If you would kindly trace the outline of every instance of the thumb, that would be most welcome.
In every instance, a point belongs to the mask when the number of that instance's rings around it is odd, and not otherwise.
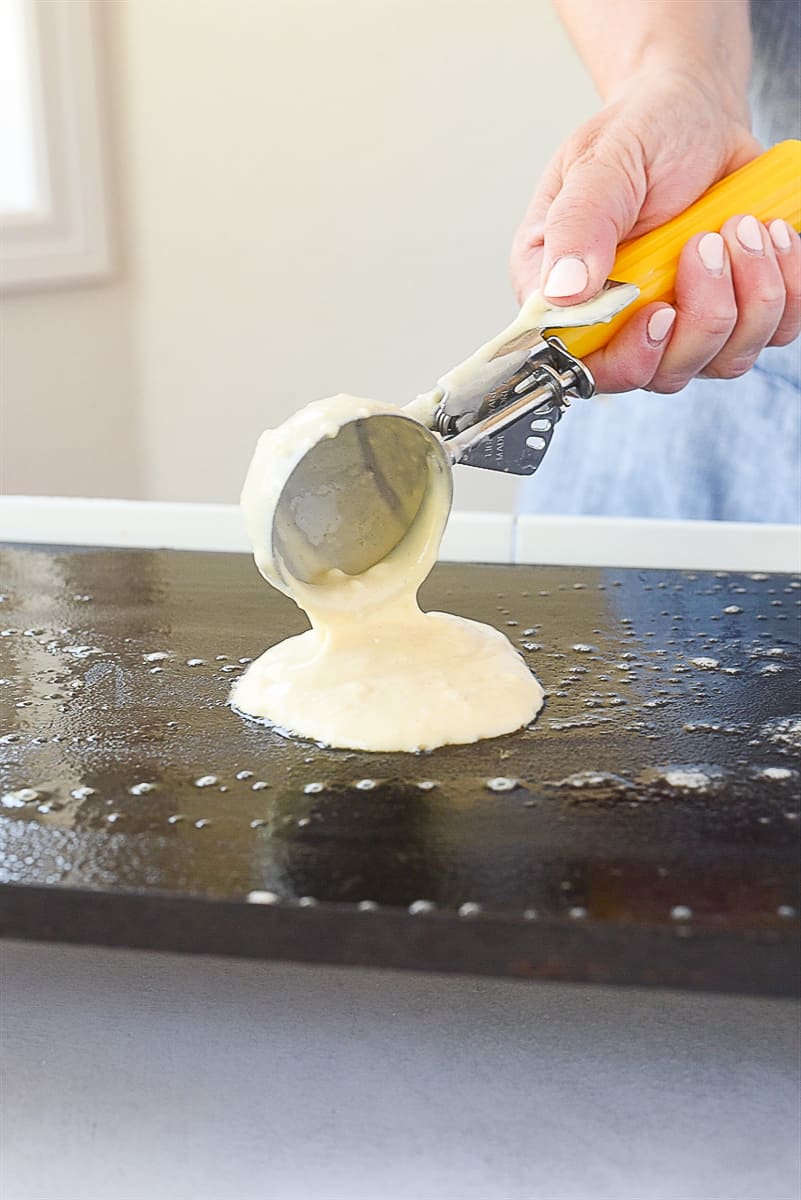
[[[645,196],[645,187],[638,187],[623,166],[594,158],[575,161],[564,173],[562,186],[548,208],[542,229],[542,252],[540,285],[547,299],[557,304],[574,304],[590,298],[599,292],[611,272],[618,245],[634,227]]]
[[[514,235],[510,259],[510,272],[511,280],[518,302],[522,305],[532,292],[540,287],[544,246],[545,217],[562,185],[562,176],[558,160],[554,158],[548,166],[530,201],[526,212]]]

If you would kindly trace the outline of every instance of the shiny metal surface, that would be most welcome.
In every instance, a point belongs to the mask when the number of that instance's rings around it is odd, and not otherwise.
[[[570,354],[559,338],[546,339],[538,334],[521,359],[517,345],[505,365],[493,372],[494,384],[476,392],[474,409],[466,409],[457,417],[449,415],[447,391],[432,419],[437,438],[421,423],[406,414],[378,414],[345,423],[334,437],[324,437],[310,448],[291,473],[279,497],[270,532],[273,557],[285,576],[313,584],[332,568],[357,576],[383,560],[401,543],[413,527],[428,489],[456,463],[519,475],[534,474],[545,455],[560,417],[572,397],[590,398],[596,389],[591,372]]]
[[[595,392],[595,384],[591,372],[580,362],[571,356],[559,339],[542,339],[512,375],[482,398],[479,410],[470,416],[457,419],[447,417],[447,396],[437,412],[436,426],[448,434],[444,446],[452,462],[523,476],[536,472],[548,449],[557,424],[573,398],[589,399]]]
[[[549,692],[546,709],[533,727],[501,739],[414,756],[332,751],[241,719],[225,707],[229,686],[248,658],[305,625],[294,603],[263,585],[246,556],[172,552],[16,549],[3,553],[0,767],[0,933],[11,936],[480,973],[790,994],[798,987],[799,647],[800,580],[786,576],[524,567],[438,566],[423,590],[423,604],[491,622],[510,636]]]
[[[316,582],[324,573],[334,568],[356,576],[381,561],[404,540],[417,519],[423,500],[435,477],[448,473],[448,464],[438,440],[420,423],[405,416],[381,414],[345,423],[335,437],[323,438],[310,449],[293,470],[279,498],[272,527],[272,547],[276,561],[284,563],[290,576],[308,583]]]

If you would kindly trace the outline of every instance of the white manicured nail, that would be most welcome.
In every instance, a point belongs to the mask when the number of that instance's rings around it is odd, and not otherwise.
[[[560,259],[554,264],[549,273],[544,288],[544,296],[551,298],[566,298],[580,293],[586,288],[588,281],[588,271],[586,265],[580,258],[569,256]]]
[[[655,345],[659,345],[665,340],[673,325],[676,317],[676,310],[667,307],[658,310],[651,315],[647,323],[647,337]]]
[[[762,236],[762,227],[754,216],[750,215],[743,217],[738,224],[736,231],[737,240],[744,249],[752,253],[760,255],[764,254],[764,248]]]
[[[718,233],[707,233],[700,240],[698,244],[698,253],[705,268],[712,274],[719,275],[723,273],[725,257],[725,247],[723,237]]]
[[[785,252],[791,249],[792,243],[789,229],[786,223],[782,219],[777,219],[770,223],[769,230],[770,236],[774,246],[779,252]]]

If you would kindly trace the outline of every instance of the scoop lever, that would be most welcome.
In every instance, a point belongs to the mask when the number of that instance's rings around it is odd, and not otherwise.
[[[451,462],[520,475],[529,475],[537,470],[549,446],[556,424],[574,396],[586,399],[594,395],[595,385],[591,372],[578,360],[572,357],[558,338],[545,338],[540,335],[521,365],[505,383],[495,388],[483,399],[477,420],[465,425],[457,418],[448,415],[443,405],[436,411],[434,428],[443,436],[443,446]]]

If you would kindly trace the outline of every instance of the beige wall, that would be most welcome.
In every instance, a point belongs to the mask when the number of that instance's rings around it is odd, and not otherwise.
[[[143,462],[132,385],[130,297],[124,283],[105,286],[36,292],[3,299],[0,320],[3,347],[0,353],[0,479],[3,492],[20,494],[112,496],[138,497],[145,494]]]
[[[8,344],[4,382],[5,490],[176,499],[234,500],[256,435],[310,399],[341,390],[404,402],[508,320],[514,311],[506,267],[509,239],[533,183],[558,140],[595,106],[594,95],[545,0],[107,0],[99,10],[119,266],[110,284],[3,299],[3,325]],[[505,508],[512,503],[513,482],[464,468],[456,489],[459,507]]]

